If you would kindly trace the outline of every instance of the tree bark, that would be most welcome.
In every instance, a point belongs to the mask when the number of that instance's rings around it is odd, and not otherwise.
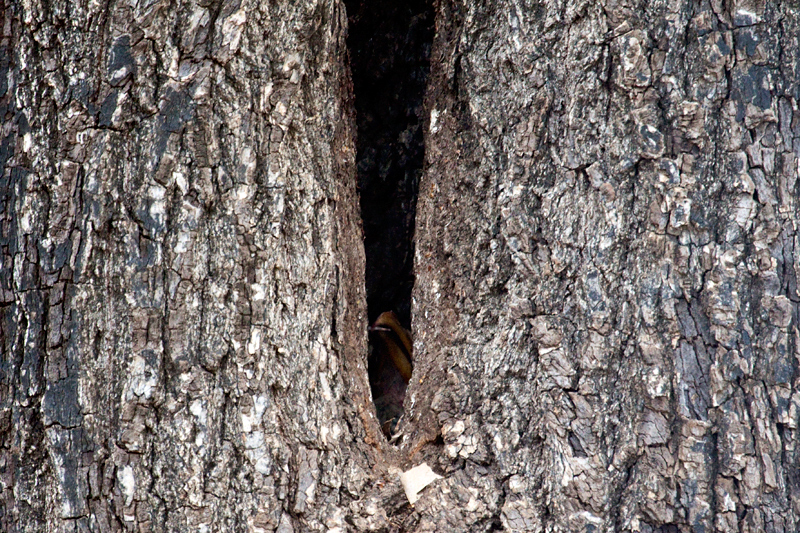
[[[439,7],[428,98],[427,169],[419,190],[413,326],[417,367],[408,392],[405,449],[436,464],[446,477],[417,506],[432,530],[465,523],[501,526],[513,531],[788,532],[800,529],[800,487],[798,451],[798,172],[800,146],[798,9],[794,3],[740,2],[494,2],[442,1]]]
[[[365,370],[366,330],[363,251],[355,185],[352,99],[344,42],[347,18],[340,2],[79,3],[34,1],[6,3],[3,13],[3,84],[2,325],[2,502],[1,531],[284,531],[343,527],[348,502],[359,497],[384,442],[375,422]]]
[[[348,19],[339,0],[275,2],[105,3],[26,0],[3,4],[0,48],[0,346],[0,529],[4,531],[467,531],[793,532],[800,529],[798,293],[798,162],[800,158],[800,10],[792,2],[593,2],[440,0],[425,109],[425,167],[417,201],[413,299],[414,367],[395,447],[386,442],[377,423],[367,376],[365,265],[356,181],[354,107],[345,39]],[[441,475],[409,506],[396,474],[423,461]]]

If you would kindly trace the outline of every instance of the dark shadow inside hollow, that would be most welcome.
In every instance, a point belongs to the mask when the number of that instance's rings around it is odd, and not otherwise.
[[[393,311],[399,324],[410,326],[411,296],[414,281],[413,266],[413,236],[418,186],[424,163],[423,102],[429,70],[430,51],[433,35],[433,9],[431,0],[345,0],[349,22],[348,42],[353,80],[357,123],[357,167],[366,257],[366,286],[369,321],[372,325],[383,312]],[[401,414],[405,382],[398,388],[396,376],[387,376],[394,366],[386,354],[386,347],[379,332],[373,329],[370,335],[370,382],[381,425]]]

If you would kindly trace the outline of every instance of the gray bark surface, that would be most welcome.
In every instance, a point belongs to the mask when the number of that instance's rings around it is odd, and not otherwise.
[[[785,2],[475,2],[443,1],[439,7],[428,100],[427,168],[418,196],[414,321],[416,368],[408,393],[405,449],[437,465],[446,478],[417,505],[430,531],[500,519],[503,529],[516,531],[789,532],[800,530],[800,479],[798,475],[798,216],[799,94],[798,5]]]
[[[3,368],[0,391],[2,497],[0,531],[286,531],[342,527],[347,502],[361,495],[379,431],[374,425],[364,364],[367,327],[363,278],[364,263],[355,182],[351,89],[346,67],[346,16],[339,2],[32,2],[7,3],[3,13],[3,88],[2,320]]]
[[[344,8],[338,0],[210,2],[86,2],[7,0],[0,13],[0,484],[0,531],[469,531],[792,532],[800,530],[798,302],[798,163],[800,159],[800,7],[790,2],[566,2],[443,0],[438,3],[426,109],[426,165],[417,200],[413,297],[414,367],[395,448],[386,442],[376,421],[367,375],[367,320],[364,255],[355,171],[355,134]],[[423,461],[442,475],[409,506],[396,474]]]

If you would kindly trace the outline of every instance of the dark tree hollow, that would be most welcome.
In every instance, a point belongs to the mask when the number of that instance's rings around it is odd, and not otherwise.
[[[405,328],[410,324],[414,250],[413,238],[418,186],[424,163],[423,104],[429,70],[430,51],[433,35],[433,7],[430,0],[397,1],[345,0],[349,23],[348,45],[350,53],[357,122],[357,167],[366,259],[366,289],[369,320],[371,324],[384,312],[392,310]],[[402,414],[402,399],[405,393],[405,382],[392,375],[397,370],[385,360],[384,351],[372,333],[369,365],[370,383],[382,426]]]

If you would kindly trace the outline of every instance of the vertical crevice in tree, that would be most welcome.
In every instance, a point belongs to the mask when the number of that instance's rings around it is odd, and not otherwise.
[[[366,257],[366,289],[369,320],[372,325],[383,312],[393,311],[402,326],[409,327],[411,311],[411,293],[414,281],[413,264],[413,238],[418,186],[424,163],[423,102],[428,77],[430,52],[433,33],[433,8],[431,0],[413,0],[398,2],[375,0],[345,0],[349,22],[348,44],[350,52],[357,121],[357,167]],[[380,350],[380,335],[370,334],[371,347],[369,364],[370,382],[380,421],[386,432],[393,425],[392,421],[401,414],[405,383],[385,374],[396,371]]]

